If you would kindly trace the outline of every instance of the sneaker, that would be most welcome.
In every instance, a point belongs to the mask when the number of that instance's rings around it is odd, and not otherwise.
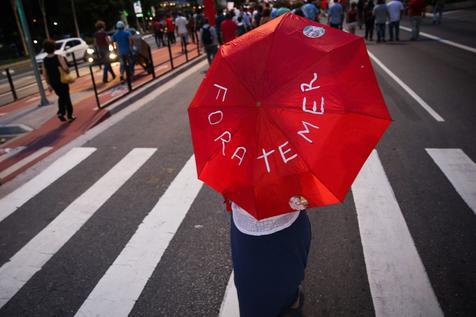
[[[71,116],[73,117],[69,117],[68,120],[69,123],[73,122],[76,118],[75,116]]]
[[[59,114],[57,115],[60,121],[65,122],[66,120],[65,116],[61,114]]]

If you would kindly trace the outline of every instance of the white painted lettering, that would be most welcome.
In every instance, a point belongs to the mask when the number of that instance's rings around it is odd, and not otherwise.
[[[268,152],[265,151],[265,149],[262,149],[263,155],[256,158],[259,159],[264,159],[264,160],[266,167],[268,173],[270,173],[270,166],[267,157],[272,154],[276,150],[272,150]]]
[[[319,129],[319,127],[307,122],[303,121],[302,122],[304,129],[305,130],[298,131],[297,134],[298,134],[302,137],[307,141],[312,144],[313,142],[312,140],[308,138],[305,134],[311,133],[308,127],[308,126],[312,127],[316,129]]]
[[[221,86],[217,84],[214,84],[212,85],[218,88],[217,96],[216,94],[216,99],[217,101],[219,97],[221,92],[223,91],[222,102],[226,101],[225,100],[225,99],[227,92],[228,89],[225,87]]]
[[[291,152],[291,150],[290,148],[284,149],[288,144],[289,143],[287,140],[286,142],[279,146],[278,148],[284,163],[287,164],[287,162],[292,160],[293,159],[297,157],[297,154],[292,155],[288,157],[286,157],[286,154],[290,152]]]
[[[312,109],[310,109],[306,108],[306,97],[303,98],[302,109],[303,111],[308,113],[315,114],[320,114],[318,115],[324,114],[324,97],[321,97],[320,109],[318,111],[317,107],[317,103],[314,99]]]
[[[217,111],[213,112],[208,115],[208,120],[210,125],[215,125],[220,123],[223,119],[223,112],[219,110],[220,111]],[[215,120],[213,120],[214,115],[216,117],[218,114],[218,118]]]
[[[231,159],[235,158],[235,157],[239,159],[239,165],[240,167],[242,163],[246,153],[246,148],[242,147],[238,147],[233,154],[231,158]],[[241,157],[239,154],[240,150],[242,152]]]
[[[225,131],[218,137],[214,140],[215,142],[219,140],[221,140],[222,144],[222,155],[225,156],[225,143],[229,143],[231,141],[231,137],[232,137],[230,132],[229,131]],[[229,136],[228,137],[226,140],[225,136]]]
[[[314,83],[318,78],[317,73],[313,73],[313,78],[309,84],[305,83],[302,83],[300,86],[301,91],[304,92],[308,92],[308,91],[320,88],[320,86],[312,86]]]

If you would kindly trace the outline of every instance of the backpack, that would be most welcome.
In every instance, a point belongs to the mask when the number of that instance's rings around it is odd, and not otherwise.
[[[212,44],[212,35],[210,29],[210,27],[206,28],[204,26],[202,33],[202,41],[204,45],[208,45]]]

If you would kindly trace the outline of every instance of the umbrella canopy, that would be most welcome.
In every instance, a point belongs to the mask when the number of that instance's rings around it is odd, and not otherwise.
[[[322,206],[343,201],[355,177],[391,121],[370,62],[363,39],[288,13],[265,24],[222,46],[188,109],[198,175],[201,180],[249,212],[257,219],[261,219],[290,212],[289,199],[293,196],[304,196],[311,207]]]

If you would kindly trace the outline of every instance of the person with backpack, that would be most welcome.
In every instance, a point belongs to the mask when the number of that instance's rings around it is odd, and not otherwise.
[[[203,18],[203,25],[201,29],[200,30],[200,38],[204,46],[205,51],[209,65],[211,64],[217,52],[218,48],[218,40],[217,33],[214,27],[210,26],[210,25],[207,18]]]

